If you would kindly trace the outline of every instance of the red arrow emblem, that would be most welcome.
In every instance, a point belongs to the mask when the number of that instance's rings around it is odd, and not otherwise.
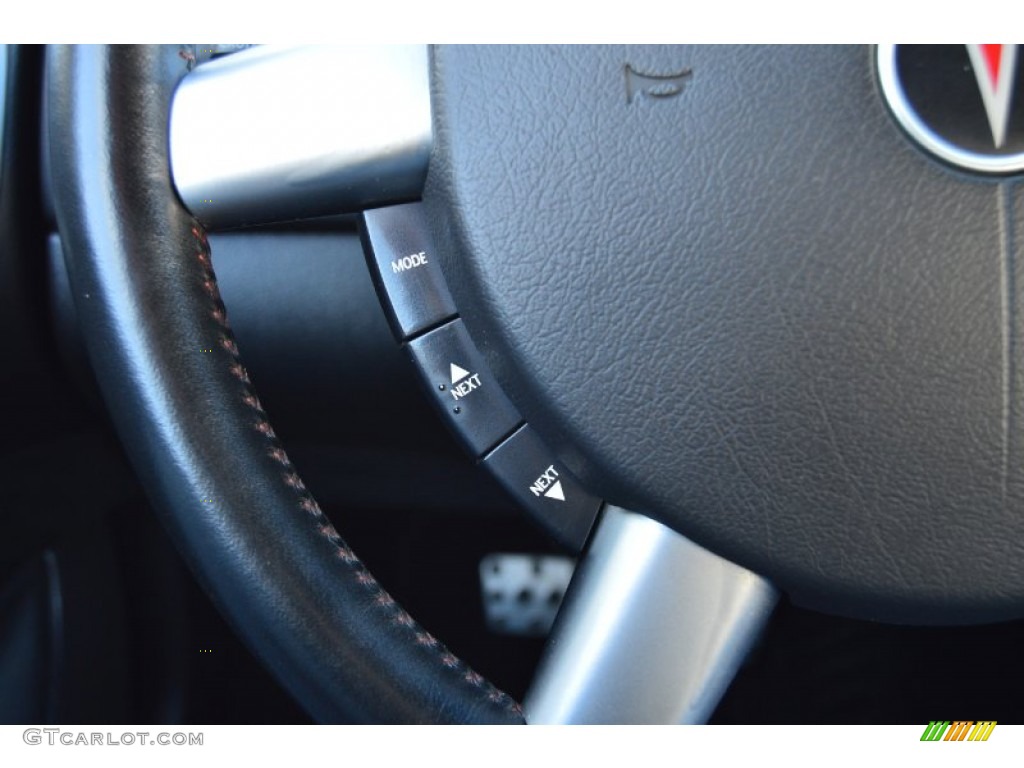
[[[1003,44],[966,44],[982,98],[995,147],[1000,149],[1004,143],[1009,120],[1016,66],[1017,45]]]

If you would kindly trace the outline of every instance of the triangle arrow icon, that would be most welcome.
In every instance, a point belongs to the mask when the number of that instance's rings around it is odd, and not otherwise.
[[[562,486],[561,481],[556,481],[548,490],[544,492],[544,496],[550,498],[561,501],[565,501],[565,497]]]
[[[470,372],[459,366],[451,362],[450,367],[451,384],[453,384],[470,375]]]

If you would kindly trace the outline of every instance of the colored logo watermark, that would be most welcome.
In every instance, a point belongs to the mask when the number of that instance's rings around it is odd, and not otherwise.
[[[998,722],[994,721],[930,721],[920,739],[922,741],[987,741]]]

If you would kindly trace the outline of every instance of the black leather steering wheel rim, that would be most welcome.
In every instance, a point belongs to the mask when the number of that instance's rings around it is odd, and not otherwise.
[[[256,653],[316,719],[322,721],[523,723],[520,706],[459,660],[419,625],[388,595],[339,536],[295,472],[251,386],[220,299],[204,230],[176,198],[169,175],[167,126],[171,92],[190,64],[182,49],[165,46],[55,46],[48,53],[49,146],[58,222],[77,311],[93,367],[115,424],[145,488],[206,590]]]

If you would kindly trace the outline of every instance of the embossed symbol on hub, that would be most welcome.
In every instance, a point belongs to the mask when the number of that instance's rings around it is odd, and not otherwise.
[[[624,68],[626,84],[627,103],[631,104],[634,100],[642,96],[657,99],[665,99],[677,97],[681,94],[692,77],[692,70],[688,68],[681,70],[677,73],[665,74],[649,74],[640,72],[627,63]]]

